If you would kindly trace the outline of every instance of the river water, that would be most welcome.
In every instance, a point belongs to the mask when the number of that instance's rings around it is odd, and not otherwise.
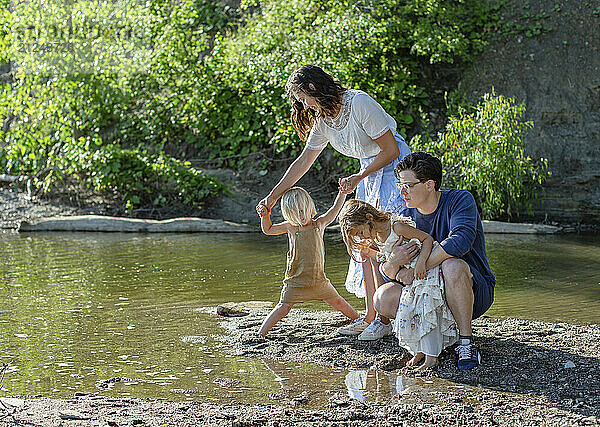
[[[0,362],[8,364],[0,391],[0,395],[39,395],[51,397],[70,397],[76,392],[149,398],[186,399],[221,402],[270,403],[269,395],[280,392],[283,387],[297,394],[307,389],[321,390],[311,396],[311,404],[325,403],[333,390],[346,392],[358,399],[368,400],[396,394],[409,387],[427,391],[428,383],[423,380],[402,378],[398,373],[336,370],[316,366],[230,356],[221,350],[212,335],[221,333],[210,308],[224,302],[276,301],[279,295],[287,248],[286,237],[269,237],[258,234],[182,234],[54,233],[21,234],[0,232]],[[486,239],[490,264],[497,278],[495,303],[486,315],[578,324],[600,323],[600,235],[533,236],[525,235],[487,235]],[[342,289],[348,258],[339,235],[329,233],[326,237],[327,274],[340,293],[359,310],[364,303]],[[328,309],[324,303],[306,303],[303,308]],[[436,387],[460,387],[440,380]],[[130,380],[107,382],[109,378],[125,378]]]

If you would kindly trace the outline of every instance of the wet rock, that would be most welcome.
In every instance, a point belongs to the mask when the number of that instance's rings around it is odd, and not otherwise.
[[[228,378],[217,378],[212,382],[224,388],[226,388],[233,387],[238,385],[240,381],[238,379]]]
[[[134,382],[135,380],[129,378],[123,377],[112,377],[112,378],[101,380],[96,382],[96,386],[97,388],[106,389],[111,389],[114,385],[115,383],[122,382]]]
[[[201,390],[193,389],[171,389],[169,390],[171,393],[182,394],[186,394],[201,393]]]
[[[73,410],[64,409],[59,412],[59,416],[61,419],[68,420],[87,420],[91,418]]]
[[[237,308],[234,306],[219,305],[216,309],[216,313],[221,316],[228,317],[238,317],[247,316],[250,312]]]
[[[3,406],[6,408],[18,408],[23,406],[25,402],[25,400],[17,398],[0,397],[0,407]]]
[[[329,406],[336,407],[345,406],[349,406],[351,403],[351,399],[347,396],[340,393],[335,393],[335,394],[331,396],[328,400]]]
[[[291,400],[292,405],[296,406],[298,405],[307,403],[309,399],[310,394],[309,393],[305,391],[296,396],[292,399]]]

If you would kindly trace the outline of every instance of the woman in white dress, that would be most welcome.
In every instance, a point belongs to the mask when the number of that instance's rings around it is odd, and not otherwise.
[[[270,209],[287,189],[293,186],[309,169],[329,142],[336,151],[347,156],[360,159],[360,172],[340,179],[340,190],[346,193],[356,190],[356,198],[367,202],[383,210],[394,211],[405,203],[395,184],[394,166],[411,152],[404,140],[396,131],[396,122],[374,99],[364,92],[344,88],[318,66],[304,65],[292,73],[286,85],[286,91],[292,108],[291,121],[301,140],[306,141],[305,149],[289,167],[281,179],[268,195],[259,202],[256,210],[262,210],[263,206]],[[377,319],[373,304],[373,297],[376,287],[375,277],[379,274],[377,260],[366,258],[358,262],[351,259],[346,284],[347,290],[360,298],[365,297],[366,315],[345,328],[340,328],[339,332],[346,335],[357,335],[360,340],[377,339],[393,333],[388,318]],[[414,258],[419,248],[415,245],[406,249],[408,255]]]

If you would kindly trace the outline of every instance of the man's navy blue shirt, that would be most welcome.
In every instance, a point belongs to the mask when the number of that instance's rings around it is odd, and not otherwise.
[[[416,208],[403,208],[396,212],[399,215],[408,216],[414,219],[418,229],[431,235],[449,255],[467,262],[476,281],[481,285],[486,284],[493,287],[496,282],[486,257],[485,239],[482,224],[475,201],[471,193],[466,190],[451,189],[441,191],[441,195],[437,209],[433,213],[425,215],[418,212]]]

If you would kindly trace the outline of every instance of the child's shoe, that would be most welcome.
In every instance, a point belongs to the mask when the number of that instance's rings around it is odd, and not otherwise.
[[[356,336],[361,334],[370,324],[363,319],[365,318],[358,318],[350,324],[346,326],[338,328],[338,333],[342,335],[349,336]]]

